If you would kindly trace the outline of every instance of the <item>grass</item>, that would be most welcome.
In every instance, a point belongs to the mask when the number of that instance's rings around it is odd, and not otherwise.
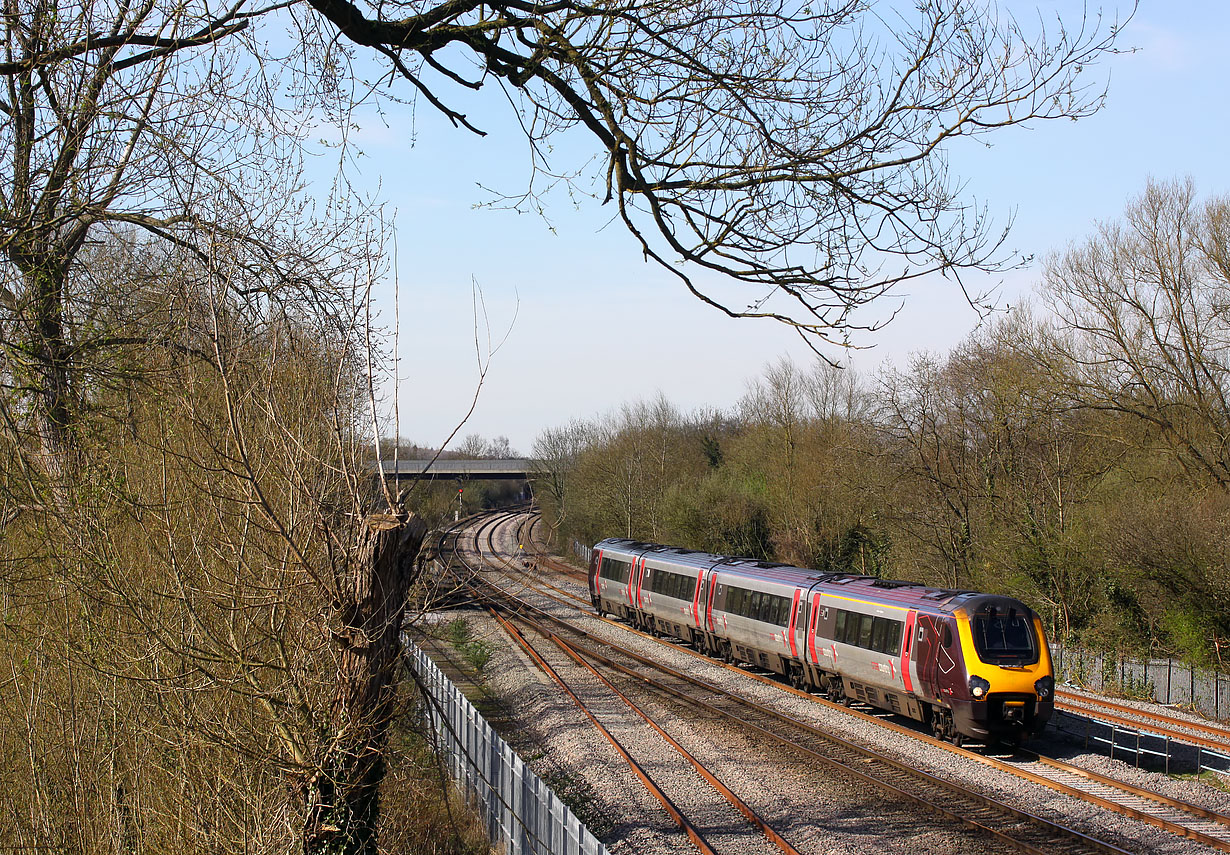
[[[463,618],[457,618],[450,622],[445,631],[445,637],[449,640],[462,656],[465,661],[474,671],[477,677],[481,677],[484,669],[490,661],[495,650],[495,646],[489,642],[473,637],[473,631],[468,621]]]
[[[611,819],[600,811],[592,785],[584,779],[562,770],[553,770],[539,775],[541,779],[572,812],[590,832],[600,839],[606,837],[613,827]]]
[[[380,853],[427,855],[485,855],[491,851],[481,820],[453,785],[445,782],[444,773],[423,733],[411,699],[415,690],[403,686],[400,692],[400,713],[395,719],[390,733],[387,774],[381,785]]]
[[[1230,793],[1230,780],[1225,775],[1211,771],[1203,771],[1199,773],[1188,773],[1176,774],[1171,776],[1179,780],[1196,780],[1221,791]]]

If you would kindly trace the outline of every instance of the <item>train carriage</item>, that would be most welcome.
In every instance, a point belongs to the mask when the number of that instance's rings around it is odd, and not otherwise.
[[[700,641],[707,600],[709,573],[714,564],[722,560],[720,556],[674,548],[661,548],[645,553],[641,562],[639,607],[644,614],[649,631],[672,636],[689,643]]]
[[[710,605],[710,617],[714,638],[711,644],[719,654],[732,659],[751,663],[783,675],[799,685],[803,669],[802,657],[806,641],[806,622],[801,613],[802,594],[824,575],[787,565],[741,559],[730,559],[714,567],[712,584],[714,592]]]
[[[635,622],[636,610],[633,588],[635,572],[639,570],[639,557],[654,545],[626,539],[608,539],[593,549],[589,574],[592,603],[599,613],[608,613]]]
[[[965,738],[1014,740],[1041,730],[1053,712],[1053,679],[1045,635],[1039,617],[1021,602],[1007,597],[935,588],[856,575],[826,573],[776,563],[729,557],[625,539],[610,539],[595,545],[590,564],[591,600],[600,613],[611,613],[655,634],[668,634],[722,659],[751,663],[787,677],[793,685],[822,691],[834,700],[863,702],[928,723],[937,735],[958,742]]]

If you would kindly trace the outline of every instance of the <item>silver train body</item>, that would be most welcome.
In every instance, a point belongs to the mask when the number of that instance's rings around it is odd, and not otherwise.
[[[963,739],[1016,741],[1043,728],[1053,710],[1053,673],[1040,618],[1024,604],[1008,597],[935,588],[856,575],[826,573],[792,566],[700,552],[623,539],[607,539],[594,546],[589,573],[590,595],[596,610],[622,618],[647,632],[674,637],[720,659],[749,663],[784,676],[796,687],[813,689],[844,703],[856,700],[927,723],[938,736],[960,743]]]

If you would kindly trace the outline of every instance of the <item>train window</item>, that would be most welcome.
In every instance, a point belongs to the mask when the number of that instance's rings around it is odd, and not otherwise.
[[[845,643],[845,627],[848,614],[845,610],[837,610],[836,614],[834,634],[833,636],[836,641]]]
[[[603,577],[619,583],[626,583],[629,578],[631,566],[628,562],[609,557],[603,557],[599,575]]]
[[[884,618],[873,618],[871,636],[869,648],[875,651],[881,652],[885,652],[886,642],[887,638],[888,622]]]
[[[748,592],[744,589],[732,587],[728,593],[726,611],[740,615],[744,615],[744,607]]]
[[[783,612],[784,598],[771,595],[766,595],[766,622],[772,623],[776,625],[784,625],[783,616]]]
[[[841,639],[844,643],[856,644],[861,618],[857,613],[847,613],[844,630]]]
[[[891,656],[899,655],[903,626],[900,622],[887,618],[877,617],[875,631],[876,639],[873,643],[873,649]]]
[[[778,596],[774,598],[776,601],[776,609],[775,618],[773,622],[778,625],[784,627],[788,626],[791,606],[791,601],[785,597]]]
[[[1033,664],[1038,661],[1038,654],[1031,625],[1027,616],[1012,610],[1007,614],[1000,614],[993,611],[988,615],[977,614],[971,622],[975,645],[980,659],[988,664],[1015,665]]]
[[[759,601],[753,615],[756,619],[765,622],[772,622],[774,615],[774,608],[775,604],[772,596],[763,592],[759,592]]]
[[[874,618],[869,615],[861,615],[862,621],[860,628],[858,645],[867,649],[872,649],[871,640],[874,622]]]
[[[949,624],[945,623],[943,627],[941,644],[946,649],[952,648],[953,638],[951,628]]]
[[[844,636],[841,640],[848,644],[857,645],[861,624],[861,614],[851,612],[847,614]]]

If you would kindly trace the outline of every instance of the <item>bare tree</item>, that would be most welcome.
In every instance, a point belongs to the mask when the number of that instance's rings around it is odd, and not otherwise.
[[[1189,181],[1150,182],[1143,194],[1128,205],[1122,222],[1100,224],[1096,235],[1048,261],[1043,288],[1059,321],[1059,332],[1034,351],[1034,357],[1065,377],[1078,403],[1137,417],[1159,434],[1192,472],[1230,491],[1230,196],[1199,203],[1193,183]]]
[[[861,323],[853,312],[904,281],[935,272],[952,275],[1004,266],[1003,235],[982,211],[963,200],[944,154],[953,141],[1040,119],[1084,117],[1098,108],[1104,94],[1083,73],[1113,48],[1119,25],[1086,19],[1028,26],[991,6],[963,0],[928,0],[909,9],[855,0],[768,2],[761,0],[626,0],[598,5],[569,0],[540,4],[498,0],[429,3],[308,0],[346,41],[370,48],[407,87],[458,125],[481,134],[476,121],[449,106],[454,91],[500,85],[519,110],[539,177],[570,181],[584,192],[584,171],[551,162],[550,141],[559,133],[581,128],[596,148],[597,197],[611,203],[646,255],[673,270],[696,296],[733,317],[770,317],[787,323],[814,339],[837,339]],[[715,272],[751,286],[742,296],[723,295],[718,285],[675,264],[681,259],[703,274]],[[323,68],[338,67],[343,52],[327,31],[317,35]],[[538,210],[538,183],[508,203]]]
[[[931,355],[915,355],[908,371],[886,370],[881,378],[882,422],[896,455],[899,471],[912,475],[924,486],[924,499],[905,503],[900,512],[901,522],[916,539],[933,551],[932,565],[941,571],[944,584],[952,588],[969,584],[975,553],[976,504],[982,472],[964,398],[967,388],[954,388],[941,363]]]
[[[271,130],[267,93],[255,65],[242,74],[236,52],[222,46],[243,32],[253,14],[241,4],[220,9],[195,0],[148,0],[136,4],[90,0],[63,3],[6,1],[3,8],[4,55],[0,67],[4,95],[0,98],[0,156],[5,164],[0,181],[0,279],[3,286],[3,332],[7,386],[21,397],[20,414],[37,440],[39,456],[31,462],[60,483],[72,468],[74,420],[82,404],[81,366],[105,364],[105,352],[117,344],[115,331],[92,328],[90,296],[73,286],[82,252],[106,230],[143,230],[147,236],[208,252],[198,226],[210,223],[230,234],[244,233],[246,216],[217,224],[204,204],[257,219],[275,202],[233,206],[241,190],[259,182],[251,171],[264,155],[257,135]],[[277,254],[270,252],[251,263],[278,267]],[[219,66],[194,65],[204,52]]]
[[[0,679],[4,727],[0,753],[25,757],[24,777],[0,797],[0,812],[22,848],[82,851],[234,849],[373,851],[383,757],[410,572],[423,527],[400,506],[372,516],[357,418],[367,389],[365,303],[382,261],[363,224],[369,209],[332,204],[319,216],[299,190],[299,123],[267,74],[248,23],[273,8],[173,0],[4,3],[0,147],[0,427],[4,562],[29,572],[4,575],[3,601],[22,605],[6,615],[5,660],[25,664]]]
[[[553,507],[553,521],[550,526],[554,532],[566,521],[569,508],[569,490],[573,481],[572,476],[581,455],[588,445],[594,432],[594,427],[583,421],[574,419],[562,428],[544,430],[534,441],[532,456],[541,468],[534,482],[540,504],[546,499]]]
[[[872,415],[872,397],[863,386],[861,378],[853,369],[837,367],[825,361],[817,361],[804,382],[811,416],[822,424],[831,425],[843,423],[848,425],[868,421]]]

